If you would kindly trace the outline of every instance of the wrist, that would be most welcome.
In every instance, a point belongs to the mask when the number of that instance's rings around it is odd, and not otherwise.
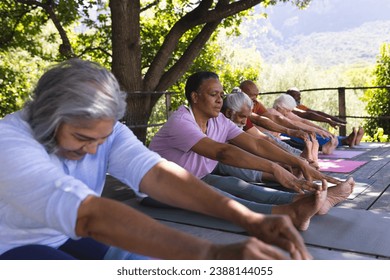
[[[307,163],[305,159],[300,156],[298,156],[292,155],[290,158],[289,162],[285,162],[292,167],[296,167],[300,168],[304,166]]]

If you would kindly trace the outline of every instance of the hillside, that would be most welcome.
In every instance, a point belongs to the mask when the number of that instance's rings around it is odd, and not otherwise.
[[[390,0],[313,0],[312,5],[305,10],[299,10],[290,4],[282,3],[265,10],[257,10],[256,14],[266,11],[268,15],[267,19],[248,20],[243,24],[241,41],[245,47],[254,46],[258,50],[266,63],[276,63],[291,57],[300,60],[310,57],[315,62],[325,67],[343,64],[374,64],[381,44],[385,42],[390,43]]]

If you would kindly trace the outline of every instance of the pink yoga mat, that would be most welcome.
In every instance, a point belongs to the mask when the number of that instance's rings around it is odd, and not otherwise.
[[[320,168],[320,171],[332,172],[341,173],[349,173],[355,170],[366,163],[368,162],[366,161],[356,161],[340,159],[319,159],[318,163]]]
[[[352,158],[361,154],[365,152],[366,151],[361,151],[343,150],[335,150],[332,154],[328,155],[325,155],[321,153],[319,153],[319,158],[323,158],[321,159],[328,158],[336,159],[341,158]]]

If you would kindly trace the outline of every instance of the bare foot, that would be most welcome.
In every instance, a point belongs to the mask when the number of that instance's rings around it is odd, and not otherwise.
[[[310,136],[310,138],[312,142],[312,152],[313,162],[314,160],[317,164],[318,166],[318,157],[319,147],[319,143],[316,137],[316,135],[315,133],[311,133]]]
[[[364,134],[364,129],[361,127],[360,126],[357,132],[357,135],[355,141],[355,145],[359,145]]]
[[[327,197],[326,201],[318,212],[317,214],[319,215],[323,215],[327,213],[330,209],[331,208],[337,204],[345,200],[353,191],[353,189],[355,185],[354,178],[350,177],[345,181],[340,183],[333,187],[328,188]]]
[[[305,144],[305,147],[300,155],[302,157],[308,161],[309,165],[318,170],[319,169],[318,160],[318,149],[316,155],[313,154],[313,146],[314,144],[312,138],[309,133],[309,138],[308,138],[304,140]],[[315,137],[315,132],[314,134],[314,138],[318,145],[318,142],[316,138]]]
[[[323,206],[326,201],[327,197],[327,191],[325,187],[325,190],[303,195],[298,195],[295,201],[290,204],[286,205],[278,205],[273,207],[272,214],[287,214],[291,219],[293,223],[298,230],[303,231],[307,230],[309,226],[311,217],[313,217]]]
[[[310,139],[305,139],[304,142],[305,142],[305,146],[301,154],[299,155],[302,157],[309,161],[309,162],[313,160],[313,157],[311,152],[312,150],[312,141],[311,143]]]
[[[319,143],[316,137],[316,134],[315,133],[311,133],[310,136],[310,138],[313,144],[312,149],[312,154],[314,159],[317,160],[318,160]]]
[[[358,133],[356,128],[354,127],[353,126],[353,130],[352,132],[348,137],[344,139],[343,144],[347,145],[352,148],[355,144],[355,143],[357,136]]]
[[[331,137],[329,141],[325,144],[322,146],[322,150],[323,154],[329,155],[327,154],[332,154],[334,150],[335,150],[338,145],[338,139],[335,137]]]

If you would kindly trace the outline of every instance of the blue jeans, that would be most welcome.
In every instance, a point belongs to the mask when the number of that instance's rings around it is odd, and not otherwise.
[[[115,247],[111,247],[90,238],[82,238],[78,240],[74,240],[70,239],[67,241],[57,249],[44,245],[36,245],[36,244],[20,246],[7,251],[0,256],[0,260],[100,260],[104,259],[119,260],[129,260],[150,259],[147,257],[124,251]]]
[[[212,174],[208,174],[202,178],[202,181],[212,186],[230,198],[237,201],[256,212],[267,214],[271,214],[273,205],[288,204],[292,202],[296,194],[277,190],[248,183],[238,178],[230,176],[221,176]]]

